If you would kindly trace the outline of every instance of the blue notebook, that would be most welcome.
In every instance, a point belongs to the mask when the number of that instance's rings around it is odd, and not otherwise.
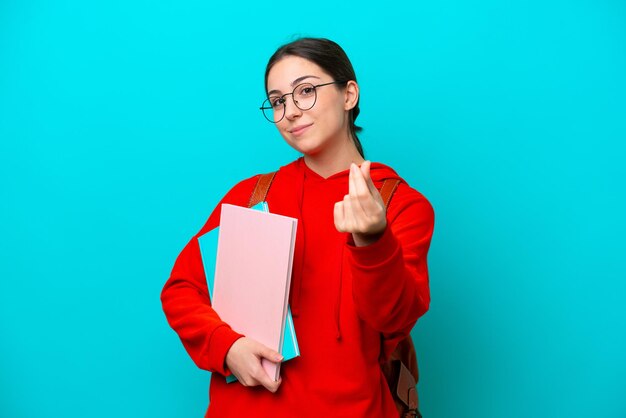
[[[215,228],[199,237],[198,240],[210,297],[213,298],[214,278],[218,242],[219,228]],[[281,353],[285,361],[298,357],[300,353],[295,332],[292,315],[290,307],[288,307],[285,326],[285,330]],[[270,212],[266,202],[261,202],[250,209]],[[226,377],[226,382],[230,383],[237,380],[234,374]]]

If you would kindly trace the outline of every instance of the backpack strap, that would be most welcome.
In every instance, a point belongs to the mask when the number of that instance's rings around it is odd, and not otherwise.
[[[251,195],[247,207],[252,207],[261,202],[265,201],[268,192],[276,173],[275,171],[270,173],[259,175],[259,178]]]
[[[386,209],[387,208],[391,199],[399,184],[401,180],[395,179],[386,179],[378,192],[380,193]]]

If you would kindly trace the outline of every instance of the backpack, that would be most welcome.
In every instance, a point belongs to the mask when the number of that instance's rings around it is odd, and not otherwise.
[[[381,367],[401,418],[421,418],[422,416],[418,409],[418,397],[416,385],[419,377],[416,354],[412,339],[409,335],[399,343],[390,357]],[[276,172],[271,172],[260,176],[257,182],[248,202],[248,207],[252,207],[260,202],[264,202]],[[386,207],[387,207],[400,181],[396,180],[385,180],[379,191]]]

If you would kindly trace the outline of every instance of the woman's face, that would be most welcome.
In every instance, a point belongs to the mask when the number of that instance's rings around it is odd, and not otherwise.
[[[349,119],[348,111],[357,103],[352,104],[348,90],[343,85],[331,85],[316,88],[317,100],[311,109],[304,111],[295,106],[291,93],[285,97],[285,115],[276,125],[279,131],[288,144],[298,151],[306,155],[314,155],[326,150],[333,150],[341,141],[350,140],[348,127]],[[309,83],[316,85],[335,81],[316,64],[304,58],[293,56],[287,56],[274,64],[268,75],[267,86],[269,96],[280,96],[292,92],[296,86],[302,83]]]

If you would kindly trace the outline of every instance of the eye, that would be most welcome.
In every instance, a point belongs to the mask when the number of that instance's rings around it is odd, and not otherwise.
[[[311,85],[310,86],[306,86],[302,87],[298,94],[303,97],[308,97],[313,95],[315,91],[315,87]]]
[[[280,109],[284,104],[285,103],[285,99],[282,97],[273,97],[271,98],[270,99],[270,103],[273,109]]]

